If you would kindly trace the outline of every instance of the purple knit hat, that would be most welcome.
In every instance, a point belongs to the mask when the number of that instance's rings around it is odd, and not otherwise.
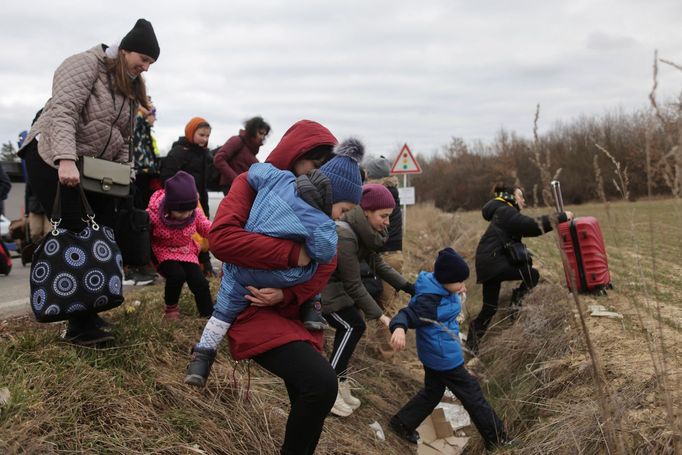
[[[389,190],[383,184],[365,184],[362,188],[362,197],[360,203],[361,209],[371,211],[385,209],[389,208],[393,209],[396,205],[395,200]]]
[[[166,210],[184,211],[188,210],[192,210],[196,208],[198,203],[198,196],[193,176],[184,171],[178,171],[176,174],[165,182],[165,195],[164,206]]]

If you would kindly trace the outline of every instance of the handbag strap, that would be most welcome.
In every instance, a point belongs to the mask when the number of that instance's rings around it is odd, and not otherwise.
[[[61,199],[61,192],[62,186],[60,182],[58,181],[51,214],[49,221],[53,228],[51,233],[55,236],[58,232],[57,229],[62,220]],[[87,223],[91,225],[94,230],[99,230],[99,226],[95,221],[95,214],[88,201],[81,183],[79,181],[78,187],[81,203],[81,208],[85,213],[87,219],[83,220]]]

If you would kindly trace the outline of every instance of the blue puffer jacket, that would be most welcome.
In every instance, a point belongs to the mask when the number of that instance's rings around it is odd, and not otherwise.
[[[312,207],[299,196],[296,190],[296,178],[292,172],[280,170],[268,163],[256,163],[251,166],[248,173],[248,182],[257,193],[245,227],[247,231],[263,234],[277,238],[296,240],[304,243],[306,251],[314,262],[325,264],[331,262],[336,255],[337,245],[336,224],[325,213]]]
[[[405,329],[416,328],[418,358],[426,367],[439,371],[447,371],[461,366],[464,362],[459,336],[459,326],[456,320],[461,310],[461,300],[459,295],[448,292],[435,278],[431,272],[420,272],[415,284],[416,294],[410,301],[407,307],[403,308],[391,321],[390,326],[391,333],[400,326]],[[437,324],[428,321],[437,321]]]

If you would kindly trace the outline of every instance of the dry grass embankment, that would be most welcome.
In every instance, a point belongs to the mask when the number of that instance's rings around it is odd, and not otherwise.
[[[119,342],[106,350],[81,349],[58,341],[61,325],[40,325],[23,318],[0,324],[0,388],[9,387],[10,402],[0,408],[0,453],[145,453],[190,454],[194,453],[275,454],[283,433],[289,403],[282,382],[253,364],[233,365],[223,347],[207,388],[199,391],[181,383],[189,349],[204,324],[191,316],[194,311],[188,295],[184,293],[181,305],[184,318],[177,326],[162,322],[162,286],[136,291],[127,301],[140,300],[140,307],[127,305],[110,313]],[[590,318],[588,323],[608,381],[610,398],[615,403],[617,427],[629,453],[673,453],[673,426],[664,407],[666,395],[673,400],[679,426],[680,390],[680,320],[682,285],[678,278],[682,239],[679,204],[672,201],[645,203],[580,206],[575,209],[579,215],[596,215],[603,223],[615,288],[607,297],[584,297],[585,302],[595,301],[625,315],[623,320]],[[545,281],[529,296],[517,321],[511,325],[503,309],[482,346],[481,361],[470,366],[481,378],[483,389],[521,444],[513,453],[605,453],[603,428],[586,350],[575,316],[574,305],[564,287],[559,256],[551,235],[529,241]],[[328,418],[317,454],[405,454],[414,450],[386,431],[387,441],[376,440],[369,424],[376,420],[387,430],[387,420],[421,384],[421,368],[412,348],[397,355],[393,362],[376,362],[372,348],[363,339],[351,364],[363,406],[349,419]],[[446,244],[459,249],[473,266],[473,252],[485,225],[478,211],[447,215],[428,205],[408,209],[408,234],[405,242],[407,275],[430,268],[436,252]],[[472,276],[469,285],[468,313],[477,314],[481,293]],[[483,448],[473,430],[469,453],[481,453]],[[501,302],[507,301],[511,286],[504,285]],[[249,371],[251,376],[249,399],[245,398]],[[656,229],[648,229],[650,215]]]

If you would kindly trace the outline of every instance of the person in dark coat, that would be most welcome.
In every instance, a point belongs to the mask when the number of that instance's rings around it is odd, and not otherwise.
[[[0,215],[4,213],[4,201],[6,200],[11,189],[11,182],[7,174],[2,166],[0,166]]]
[[[482,209],[483,218],[490,222],[477,247],[475,259],[477,282],[483,284],[483,306],[477,317],[470,323],[467,338],[467,346],[476,353],[480,341],[497,310],[501,285],[502,281],[512,281],[521,280],[519,287],[512,292],[512,305],[519,305],[522,298],[530,289],[536,286],[539,280],[539,271],[532,266],[532,261],[522,266],[514,266],[505,250],[505,245],[511,242],[521,242],[523,237],[532,237],[539,236],[552,230],[554,221],[559,223],[573,219],[573,213],[569,211],[533,218],[520,213],[525,206],[522,188],[505,184],[497,184],[494,188],[494,198],[486,203]]]
[[[199,202],[206,217],[210,218],[208,199],[207,181],[210,158],[208,147],[208,143],[211,131],[211,126],[206,120],[200,117],[193,117],[185,127],[185,135],[180,137],[173,145],[169,153],[162,161],[160,175],[164,183],[182,169],[194,178],[199,198]],[[210,252],[204,250],[198,254],[205,276],[215,276],[210,260]]]
[[[220,173],[220,187],[223,188],[223,193],[227,194],[232,183],[237,176],[242,173],[248,171],[251,165],[258,162],[256,156],[270,131],[270,125],[264,121],[262,117],[257,116],[247,120],[244,124],[244,129],[240,130],[238,135],[231,137],[215,154],[213,158],[213,163],[215,167]]]
[[[167,156],[162,160],[161,171],[161,178],[164,183],[181,169],[194,177],[200,204],[206,216],[210,217],[208,201],[207,180],[209,155],[207,146],[211,131],[211,126],[206,120],[200,117],[194,117],[185,125],[185,135],[180,137],[172,146]]]

